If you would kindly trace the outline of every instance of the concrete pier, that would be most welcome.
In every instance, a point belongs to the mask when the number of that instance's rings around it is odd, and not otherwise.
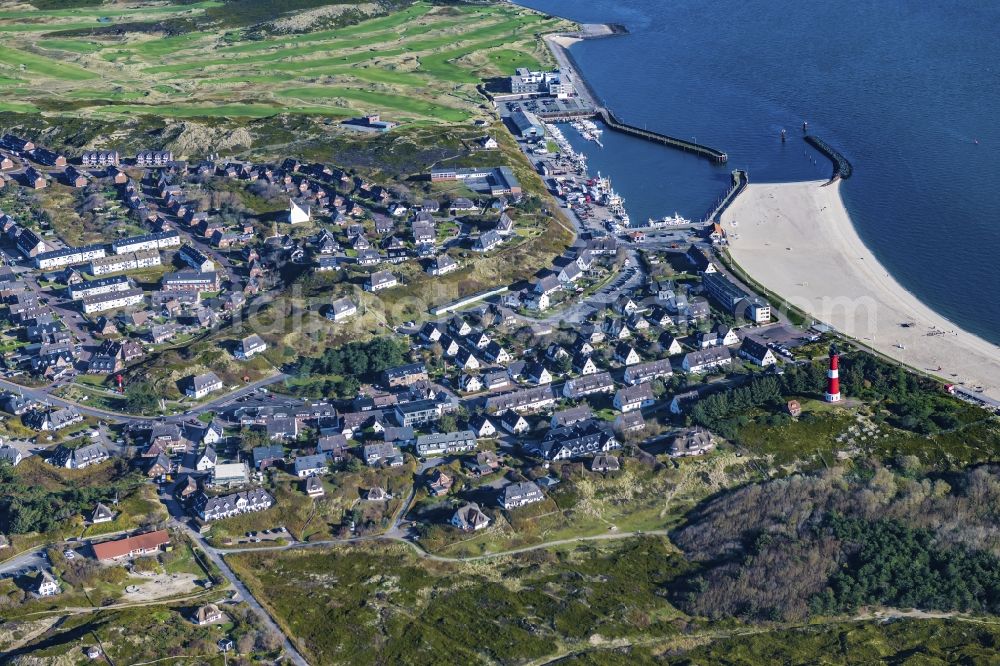
[[[737,169],[732,171],[732,184],[729,190],[719,200],[716,204],[705,217],[703,221],[709,223],[720,222],[722,215],[725,211],[745,189],[749,183],[747,171]]]
[[[693,142],[637,127],[623,122],[602,104],[598,103],[598,97],[590,87],[585,78],[581,76],[568,46],[573,41],[588,38],[585,34],[571,35],[563,34],[561,35],[547,35],[545,39],[559,66],[560,70],[568,73],[574,82],[579,97],[593,107],[595,116],[599,117],[610,129],[699,155],[719,164],[727,163],[728,157],[725,152]],[[549,120],[568,120],[572,118],[549,118]]]
[[[659,143],[704,157],[716,163],[723,164],[729,159],[726,153],[710,147],[657,132],[636,127],[622,122],[615,117],[610,110],[602,107],[597,110],[597,113],[609,128],[627,134]]]

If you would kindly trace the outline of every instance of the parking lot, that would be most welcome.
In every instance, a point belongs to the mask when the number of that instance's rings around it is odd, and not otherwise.
[[[251,531],[235,541],[236,544],[255,544],[265,542],[272,542],[279,539],[294,540],[283,526],[280,526],[275,528],[257,531]]]

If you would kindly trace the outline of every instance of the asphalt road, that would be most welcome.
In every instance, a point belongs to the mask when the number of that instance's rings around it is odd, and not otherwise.
[[[171,517],[170,525],[185,532],[194,543],[198,544],[251,609],[265,627],[282,637],[282,646],[286,656],[297,666],[309,666],[308,663],[267,611],[256,599],[225,561],[222,552],[210,546],[203,537],[189,526],[183,509],[168,490],[168,486],[164,485],[160,490],[160,500],[166,506]]]
[[[47,559],[44,555],[45,546],[39,546],[37,548],[23,552],[1,563],[0,564],[0,577],[5,577],[25,574],[31,571],[43,568],[48,568],[49,564]]]
[[[120,413],[93,407],[54,396],[49,392],[60,383],[40,387],[28,388],[7,380],[0,379],[0,387],[10,392],[17,393],[36,402],[61,407],[74,407],[82,414],[92,416],[114,422],[143,421],[151,421],[162,420],[166,422],[180,422],[189,420],[205,412],[218,410],[231,404],[241,397],[254,393],[257,389],[281,382],[289,377],[284,373],[277,373],[276,375],[253,382],[208,402],[185,410],[178,414],[161,417],[157,416],[143,416]]]

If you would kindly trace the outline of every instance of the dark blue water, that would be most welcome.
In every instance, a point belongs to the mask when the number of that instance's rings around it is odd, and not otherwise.
[[[791,181],[829,177],[831,165],[801,141],[801,124],[808,119],[810,130],[843,152],[854,164],[854,176],[843,185],[842,193],[860,236],[897,279],[931,307],[968,330],[1000,344],[1000,123],[995,119],[1000,105],[1000,3],[965,0],[947,2],[782,0],[708,3],[694,0],[523,0],[522,4],[583,22],[618,22],[628,27],[629,35],[582,42],[571,48],[588,81],[607,106],[628,122],[711,145],[729,153],[729,164],[720,168],[696,157],[605,131],[602,150],[586,143],[591,169],[609,173],[635,219],[677,212],[699,218],[725,189],[731,168],[746,168],[754,182]],[[779,142],[780,128],[788,128],[788,143]]]

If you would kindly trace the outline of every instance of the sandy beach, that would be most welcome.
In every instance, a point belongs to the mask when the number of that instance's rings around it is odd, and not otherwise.
[[[798,183],[751,184],[723,216],[723,224],[730,237],[731,256],[757,281],[818,319],[890,356],[971,390],[981,386],[986,395],[1000,400],[1000,347],[961,329],[928,307],[891,277],[858,236],[840,197],[840,182],[824,186],[824,181]]]

